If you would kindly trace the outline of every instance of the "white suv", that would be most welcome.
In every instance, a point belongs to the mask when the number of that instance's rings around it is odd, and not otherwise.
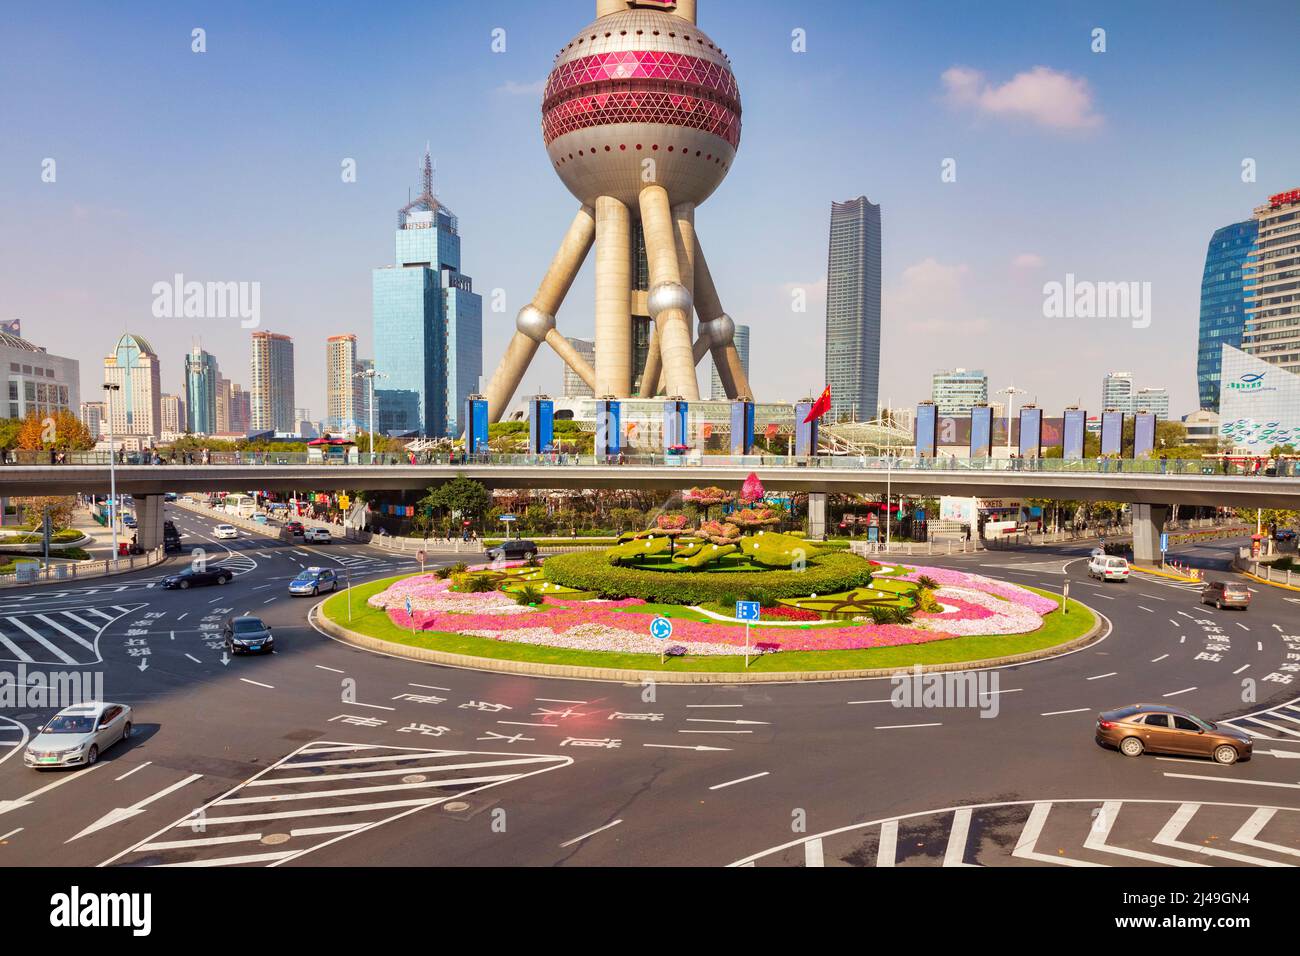
[[[1130,568],[1126,559],[1121,557],[1102,555],[1092,557],[1088,566],[1088,575],[1103,581],[1113,580],[1127,581],[1130,574]]]
[[[310,527],[305,530],[304,535],[305,542],[312,543],[331,543],[332,539],[330,530],[326,528],[314,527]]]

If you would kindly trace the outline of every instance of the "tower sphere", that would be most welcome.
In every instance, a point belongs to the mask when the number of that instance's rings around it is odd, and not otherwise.
[[[738,87],[727,58],[706,34],[692,23],[662,11],[638,10],[610,14],[594,21],[561,50],[546,84],[542,107],[544,140],[553,166],[574,197],[591,206],[600,195],[616,198],[635,209],[640,189],[654,182],[664,187],[674,203],[703,203],[721,183],[734,159],[741,133],[741,107]]]

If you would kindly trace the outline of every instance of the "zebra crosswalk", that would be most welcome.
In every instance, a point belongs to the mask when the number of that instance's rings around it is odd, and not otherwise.
[[[105,604],[63,609],[50,608],[42,611],[20,611],[13,613],[0,613],[0,661],[28,664],[49,664],[69,666],[79,666],[97,663],[102,660],[98,645],[100,635],[109,625],[144,606],[137,604]]]
[[[1196,867],[1234,865],[1285,867],[1300,865],[1300,810],[1242,804],[1156,800],[1082,800],[1068,799],[972,805],[892,817],[816,834],[745,857],[731,866],[768,866],[981,867],[1050,865],[1076,867],[1148,866]]]
[[[1253,738],[1265,740],[1300,741],[1300,703],[1294,701],[1266,710],[1225,720],[1220,722],[1236,728],[1248,734]]]
[[[106,866],[274,866],[411,813],[490,788],[572,764],[567,756],[472,752],[378,746],[320,741],[301,747],[233,789],[107,861]]]

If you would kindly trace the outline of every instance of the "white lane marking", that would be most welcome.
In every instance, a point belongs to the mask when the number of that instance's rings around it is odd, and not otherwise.
[[[1197,690],[1197,686],[1193,686],[1180,690],[1162,695],[1165,698],[1176,696]]]
[[[301,851],[292,850],[287,851],[253,854],[241,856],[199,860],[183,862],[160,864],[161,867],[174,868],[182,868],[228,866],[283,860],[293,856]]]
[[[365,771],[329,775],[328,781],[362,779],[390,776],[405,776],[424,771],[435,771],[442,772],[479,767],[516,766],[548,762],[554,758],[542,756],[536,757],[523,756],[503,760],[454,764],[434,764],[402,767],[377,771]],[[248,782],[247,787],[317,782],[323,779],[320,775],[312,774],[306,776],[265,778]],[[316,762],[313,766],[359,763],[359,759]],[[296,763],[283,766],[306,766]]]
[[[99,626],[92,623],[79,616],[71,610],[62,610],[57,612],[81,625],[91,631],[96,632],[100,629]],[[114,619],[109,618],[110,621]]]
[[[893,702],[891,698],[885,698],[887,699],[866,700],[848,701],[847,703],[852,705],[861,704],[870,704],[891,703]]]
[[[935,723],[926,723],[895,725],[886,725],[878,726],[872,729],[877,730],[919,728],[926,727],[943,726],[937,722]]]
[[[1262,642],[1257,642],[1257,651],[1262,651],[1263,647]]]
[[[566,848],[620,824],[623,820],[619,819],[582,835],[560,844],[560,848]]]
[[[273,685],[266,684],[242,677],[238,679],[249,684],[267,689],[275,689]]]
[[[1205,864],[1183,860],[1107,844],[1107,839],[1113,827],[1122,804],[1121,800],[1104,802],[1084,843],[1085,847],[1095,851],[1115,854],[1135,859],[1181,867],[1203,867]]]
[[[1172,619],[1169,619],[1170,623],[1176,627],[1181,627],[1180,622],[1177,621]]]
[[[962,808],[954,813],[942,866],[947,867],[968,867],[974,865],[963,862],[967,844],[972,812],[971,808]]]
[[[716,785],[710,786],[708,790],[718,790],[738,784],[763,777],[769,775],[770,772],[764,771]]]
[[[1252,665],[1246,664],[1233,671],[1233,675],[1238,674],[1247,669]]]
[[[1300,783],[1290,783],[1274,781],[1265,781],[1249,780],[1227,777],[1217,777],[1204,775],[1164,772],[1163,776],[1170,777],[1188,779],[1210,780],[1236,784],[1289,789],[1300,789]]]
[[[1186,637],[1187,636],[1184,635],[1180,636],[1179,643],[1182,644],[1186,642]]]
[[[335,673],[345,673],[345,671],[317,664],[313,667]]]
[[[1232,841],[1292,856],[1300,857],[1300,851],[1283,845],[1262,841],[1257,839],[1258,834],[1271,820],[1277,812],[1276,808],[1261,807],[1255,810],[1251,816],[1230,839]]]
[[[1151,660],[1152,663],[1158,662],[1169,657],[1170,655],[1166,653],[1158,657]]]
[[[881,867],[895,867],[898,827],[898,820],[888,820],[881,824],[876,866]]]
[[[114,808],[98,820],[64,842],[70,843],[82,837],[136,816],[143,812],[145,807],[202,778],[203,774],[191,774],[191,775],[127,807]]]
[[[409,686],[425,689],[448,691],[450,690],[450,688],[433,686],[434,685],[427,685],[416,683],[408,683]]]
[[[1155,595],[1150,594],[1140,593],[1139,596],[1143,598],[1156,600],[1161,601],[1166,601],[1166,598]]]
[[[1239,622],[1235,622],[1238,627],[1249,632],[1250,628],[1249,627]]]
[[[203,663],[198,658],[186,652],[185,656],[191,660],[196,663]]]
[[[24,828],[20,827],[0,836],[0,844],[12,837],[23,831]]]
[[[1289,864],[1179,840],[1179,836],[1201,805],[1194,803],[1181,804],[1152,841],[1158,844],[1186,851],[1248,864],[1271,867],[1285,867]]]
[[[686,718],[687,722],[698,722],[723,723],[737,725],[769,725],[769,722],[740,719],[732,719]]]
[[[1,631],[0,633],[0,644],[3,644],[20,662],[31,663],[35,660],[19,647],[11,642]]]
[[[25,632],[36,641],[67,664],[76,665],[77,661],[32,629],[19,619],[7,616],[7,620]]]
[[[1040,802],[1034,804],[1012,853],[1013,857],[1039,862],[1078,867],[1104,867],[1104,864],[1061,856],[1054,856],[1036,851],[1035,847],[1047,820],[1052,806],[1051,802]]]
[[[824,849],[821,839],[810,839],[804,843],[805,851],[805,866],[809,868],[822,868],[825,866],[824,859]]]
[[[137,849],[142,852],[202,847],[248,842],[258,842],[263,838],[262,833],[184,840],[162,841],[145,844]]]
[[[473,784],[496,783],[514,779],[514,774],[501,774],[431,780],[414,783],[399,783],[376,786],[327,789],[316,791],[305,791],[288,794],[274,794],[265,796],[233,797],[224,799],[221,805],[250,805],[270,803],[282,804],[297,800],[311,800],[319,797],[348,796],[428,789],[460,784]]]
[[[1256,723],[1269,728],[1273,730],[1281,732],[1294,737],[1300,737],[1300,731],[1296,731],[1280,725],[1269,722],[1258,717],[1252,717],[1251,720]]]
[[[185,613],[180,614],[177,619],[178,622],[188,616],[189,612],[185,612]]]
[[[1041,713],[1040,716],[1052,716],[1070,714],[1082,712],[1086,712],[1092,708],[1077,708],[1075,709],[1058,711]]]
[[[39,796],[75,780],[81,779],[104,764],[96,764],[85,768],[77,773],[70,773],[47,785],[18,798],[0,801],[0,814],[29,805]]]
[[[686,708],[740,708],[744,706],[743,704],[688,704]]]
[[[1117,672],[1108,672],[1106,673],[1097,675],[1086,678],[1086,680],[1091,681],[1108,677],[1112,676],[1116,676]]]
[[[1145,611],[1149,613],[1155,613],[1154,611],[1141,605],[1138,606],[1140,610]]]
[[[588,704],[588,701],[544,698],[535,698],[535,702],[545,702],[564,703],[578,705]]]
[[[1115,600],[1114,597],[1102,594],[1098,594],[1097,597],[1109,600]]]
[[[678,730],[679,733],[700,734],[753,734],[752,730],[726,729],[709,729],[705,730],[693,729]]]
[[[121,775],[115,778],[115,781],[120,781],[126,778],[152,764],[152,761],[145,761],[145,762]]]

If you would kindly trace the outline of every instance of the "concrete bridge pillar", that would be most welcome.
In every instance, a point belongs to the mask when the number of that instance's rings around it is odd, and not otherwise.
[[[135,532],[138,546],[148,551],[163,544],[164,496],[159,494],[154,495],[135,495],[134,498],[137,527]]]
[[[1133,537],[1133,562],[1138,565],[1149,567],[1159,567],[1163,562],[1163,556],[1160,550],[1160,538],[1169,515],[1169,506],[1135,503],[1132,507],[1133,521],[1132,525]]]
[[[814,540],[820,540],[825,538],[827,529],[826,524],[827,494],[813,492],[808,494],[808,509],[807,538]]]

